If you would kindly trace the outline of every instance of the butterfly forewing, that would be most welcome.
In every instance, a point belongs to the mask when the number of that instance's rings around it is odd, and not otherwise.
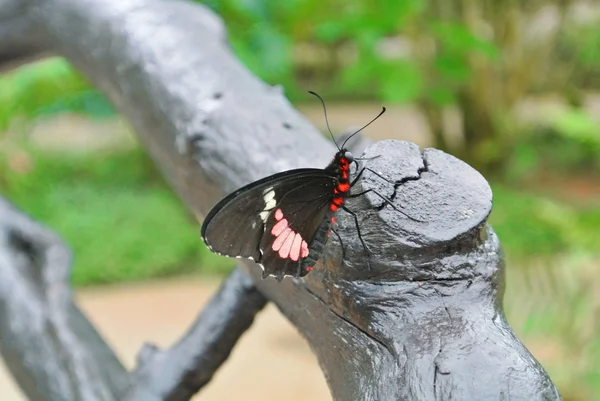
[[[203,223],[201,233],[204,240],[211,250],[225,256],[251,258],[262,266],[266,275],[273,275],[280,278],[286,275],[298,276],[302,273],[300,267],[307,255],[312,241],[320,225],[327,216],[335,182],[331,173],[321,169],[298,169],[274,175],[248,185],[229,195],[213,208]]]

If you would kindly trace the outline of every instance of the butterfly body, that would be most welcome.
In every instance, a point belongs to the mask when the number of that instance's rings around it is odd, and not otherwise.
[[[285,276],[301,277],[307,274],[320,258],[327,241],[335,213],[342,207],[351,187],[349,179],[350,164],[353,160],[352,154],[345,149],[341,149],[336,154],[332,162],[324,169],[298,169],[272,175],[241,188],[220,201],[208,214],[202,226],[201,233],[203,240],[213,252],[231,257],[252,259],[263,268],[263,277],[273,276],[280,280]]]

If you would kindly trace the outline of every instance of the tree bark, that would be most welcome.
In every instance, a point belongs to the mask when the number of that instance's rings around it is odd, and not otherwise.
[[[127,373],[110,348],[102,339],[74,302],[68,285],[71,259],[69,251],[56,234],[25,216],[6,201],[0,198],[0,352],[16,381],[30,400],[116,400],[128,385]]]
[[[485,179],[468,165],[445,153],[398,141],[383,141],[366,149],[364,165],[386,177],[390,182],[367,170],[353,191],[375,190],[392,199],[395,206],[413,219],[406,218],[372,192],[347,203],[356,212],[362,235],[372,255],[368,264],[351,216],[340,211],[337,230],[343,240],[343,247],[333,236],[320,263],[305,279],[261,280],[260,268],[249,261],[243,265],[262,295],[275,303],[308,341],[318,358],[335,400],[430,400],[561,399],[546,373],[513,333],[502,314],[503,265],[499,242],[486,221],[491,209],[491,191]],[[199,220],[224,194],[254,180],[285,169],[325,166],[336,150],[287,102],[280,89],[258,81],[234,56],[227,45],[221,21],[203,6],[177,1],[143,0],[104,1],[100,0],[27,0],[29,16],[43,33],[43,47],[66,57],[112,100],[121,113],[127,117],[170,184]],[[125,399],[185,399],[188,395],[154,388],[155,381],[135,382],[142,392],[130,391]],[[167,374],[177,367],[155,358],[142,358],[141,373],[149,361]],[[65,362],[56,358],[46,362],[62,368]],[[193,352],[198,345],[189,341],[186,351]],[[134,374],[129,380],[145,380]],[[232,280],[241,280],[236,272]]]

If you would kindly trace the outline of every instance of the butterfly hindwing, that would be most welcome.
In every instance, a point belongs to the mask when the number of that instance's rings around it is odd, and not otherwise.
[[[324,174],[317,176],[305,178],[302,182],[279,197],[275,206],[267,217],[263,236],[260,243],[260,249],[262,254],[261,263],[264,269],[264,275],[273,275],[279,278],[288,275],[297,277],[305,275],[306,271],[302,269],[302,262],[307,256],[319,227],[328,219],[330,212],[330,207],[334,184],[333,179]]]
[[[301,262],[316,232],[326,215],[334,185],[334,177],[323,169],[298,169],[273,175],[248,185],[229,195],[213,208],[204,221],[201,231],[203,239],[212,251],[226,256],[235,257],[250,258],[263,266],[265,273],[277,276],[290,275],[298,276]],[[278,237],[272,233],[278,223],[277,229]],[[295,237],[289,237],[293,231]],[[288,225],[282,230],[284,224]]]

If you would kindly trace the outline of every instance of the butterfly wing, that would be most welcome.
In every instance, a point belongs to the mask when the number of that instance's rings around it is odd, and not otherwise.
[[[272,275],[280,279],[287,275],[296,277],[304,275],[308,272],[303,262],[313,250],[312,245],[319,228],[324,224],[328,225],[331,212],[330,207],[333,196],[334,180],[327,176],[323,177],[319,176],[307,179],[284,194],[276,203],[274,208],[265,221],[265,229],[260,245],[260,250],[262,254],[261,263],[264,270],[263,276]],[[311,255],[311,260],[317,260],[319,255]]]
[[[335,176],[325,170],[319,169],[297,169],[273,175],[248,185],[229,195],[216,205],[206,217],[202,226],[201,233],[203,240],[212,251],[225,256],[251,259],[263,266],[264,276],[271,275],[281,278],[285,275],[298,276],[302,274],[301,263],[308,255],[308,251],[316,233],[323,221],[327,218],[335,184]]]

